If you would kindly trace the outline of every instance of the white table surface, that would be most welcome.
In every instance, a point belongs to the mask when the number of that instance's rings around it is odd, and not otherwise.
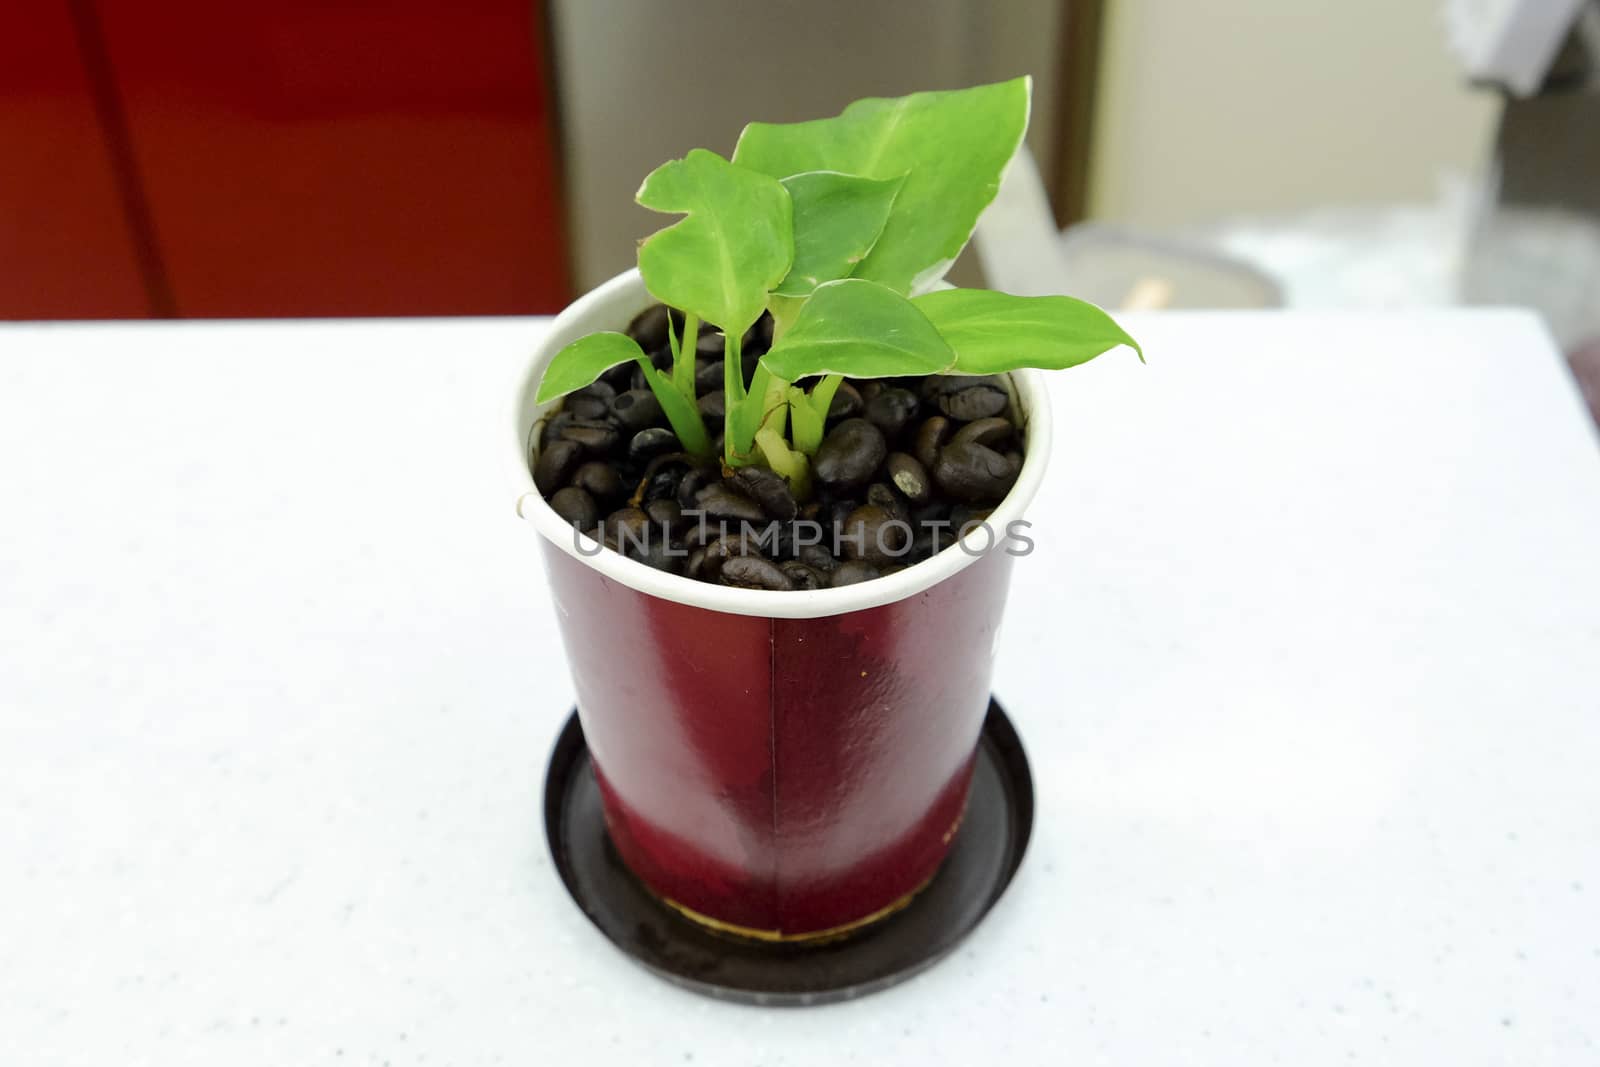
[[[545,759],[571,698],[533,540],[501,479],[505,397],[540,321],[6,327],[0,330],[0,1065],[38,1065],[1055,1063],[1600,1064],[1600,449],[1538,321],[1510,311],[1387,316],[1176,314],[1134,319],[1151,365],[1120,356],[1057,376],[1054,477],[1035,510],[1037,554],[1019,562],[996,684],[1026,742],[1039,784],[1038,820],[1026,863],[1004,900],[955,956],[902,988],[825,1010],[755,1010],[694,997],[648,976],[612,948],[568,900],[544,850],[539,793]]]

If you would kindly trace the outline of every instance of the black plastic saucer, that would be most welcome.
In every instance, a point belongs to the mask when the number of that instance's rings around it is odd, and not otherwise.
[[[570,894],[601,932],[635,961],[675,985],[723,1000],[766,1006],[823,1004],[855,998],[905,981],[944,957],[977,925],[1003,893],[1023,859],[1033,820],[1034,800],[1031,773],[1019,738],[999,704],[991,700],[982,732],[967,810],[950,852],[934,879],[902,911],[844,940],[814,945],[749,942],[712,934],[654,899],[622,864],[605,833],[599,792],[576,711],[570,716],[554,748],[545,780],[545,825],[551,855]]]

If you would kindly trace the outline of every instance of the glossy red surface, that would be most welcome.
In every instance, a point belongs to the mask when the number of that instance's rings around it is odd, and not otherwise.
[[[531,313],[557,311],[569,297],[558,189],[552,101],[546,91],[540,4],[521,0],[347,0],[337,3],[285,0],[269,4],[219,4],[205,0],[162,0],[158,3],[102,2],[98,7],[111,62],[124,99],[134,151],[168,271],[177,314],[184,316],[307,316]]]
[[[724,614],[645,595],[603,577],[579,560],[547,544],[546,559],[587,741],[602,788],[613,842],[626,864],[658,894],[722,922],[794,936],[845,925],[888,906],[923,885],[937,870],[962,812],[990,687],[992,655],[1009,579],[1010,557],[996,551],[923,593],[896,603],[830,617],[794,620]]]
[[[64,2],[32,2],[8,7],[0,25],[0,219],[0,319],[37,318],[143,317],[150,311],[133,235],[121,201],[117,174],[96,108],[90,68],[85,59],[69,5]]]

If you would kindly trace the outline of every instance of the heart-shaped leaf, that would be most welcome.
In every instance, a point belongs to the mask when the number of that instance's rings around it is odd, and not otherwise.
[[[849,277],[881,235],[903,178],[880,180],[828,171],[811,171],[781,179],[793,202],[794,261],[787,276],[775,292],[783,296],[806,296],[822,283]]]
[[[864,378],[937,373],[950,367],[956,357],[934,326],[911,301],[884,285],[859,279],[846,279],[820,285],[802,307],[795,320],[763,358],[761,364],[786,382],[817,374],[840,374]]]
[[[793,124],[752,123],[744,129],[734,153],[734,162],[779,179],[821,169],[878,179],[906,176],[880,237],[852,276],[881,283],[905,294],[940,278],[970,237],[978,218],[998,191],[1001,173],[1020,145],[1026,129],[1031,81],[1020,78],[1007,82],[954,91],[918,93],[895,99],[873,98],[853,102],[837,117]]]
[[[1022,297],[988,290],[952,289],[917,296],[912,303],[929,319],[955,354],[955,373],[992,374],[1023,368],[1058,369],[1079,365],[1119,345],[1128,345],[1143,358],[1139,345],[1106,312],[1091,303],[1065,296]]]
[[[609,368],[643,357],[642,348],[631,338],[619,332],[601,332],[586,336],[567,345],[555,355],[540,382],[536,400],[542,403],[589,385]]]
[[[793,258],[792,209],[789,195],[775,177],[734,165],[709,150],[694,149],[683,158],[661,165],[647,177],[635,197],[639,204],[656,211],[687,214],[687,218],[647,238],[639,248],[639,269],[649,291],[664,303],[707,320],[727,332],[742,333],[761,315],[769,292],[787,275]]]

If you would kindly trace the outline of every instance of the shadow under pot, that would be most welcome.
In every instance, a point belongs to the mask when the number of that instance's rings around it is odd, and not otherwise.
[[[541,423],[550,410],[534,400],[544,368],[563,345],[595,331],[620,329],[654,301],[631,270],[579,299],[557,318],[537,349],[516,400],[510,453],[519,513],[539,534],[586,739],[601,791],[607,828],[619,857],[653,895],[691,919],[718,931],[772,942],[835,938],[893,914],[933,879],[960,827],[990,693],[991,668],[1013,559],[1006,533],[1038,488],[1048,450],[1049,415],[1039,375],[1024,371],[1009,376],[1017,420],[1025,436],[1025,458],[1014,488],[988,518],[991,532],[892,574],[845,587],[802,591],[764,591],[711,584],[645,566],[576,533],[535,488],[531,474]]]

